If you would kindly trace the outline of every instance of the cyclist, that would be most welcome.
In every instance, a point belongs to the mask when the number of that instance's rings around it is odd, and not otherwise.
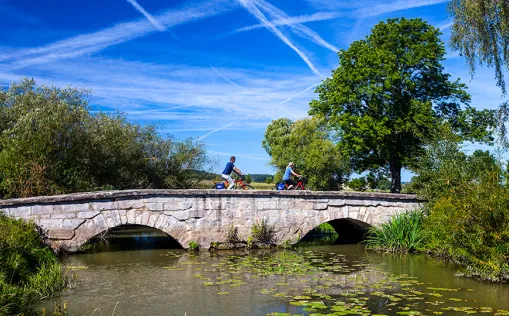
[[[288,186],[287,188],[288,190],[293,189],[293,188],[296,184],[291,178],[291,176],[292,174],[297,177],[301,177],[301,175],[297,174],[293,169],[295,166],[296,165],[292,162],[290,162],[284,173],[283,180]]]
[[[230,159],[221,175],[221,177],[227,181],[229,183],[228,190],[231,190],[235,184],[234,181],[230,175],[232,171],[239,175],[239,176],[244,177],[243,173],[236,167],[234,165],[236,159],[235,156],[231,156]]]

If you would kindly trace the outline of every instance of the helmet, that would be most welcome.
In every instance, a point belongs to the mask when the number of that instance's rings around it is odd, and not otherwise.
[[[290,162],[288,166],[292,166],[295,167],[295,164],[292,162]]]

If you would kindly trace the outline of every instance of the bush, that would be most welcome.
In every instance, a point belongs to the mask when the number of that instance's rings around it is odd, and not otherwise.
[[[186,188],[193,187],[207,175],[196,171],[206,167],[209,163],[203,144],[191,140],[177,141],[171,137],[165,138],[160,137],[154,126],[142,126],[128,122],[125,116],[118,114],[109,115],[104,113],[92,114],[88,102],[88,91],[71,88],[62,89],[53,87],[39,86],[32,80],[23,79],[20,84],[14,84],[5,90],[0,89],[0,174],[0,195],[6,198],[61,194],[75,192],[108,189],[147,188]]]
[[[434,254],[446,257],[463,267],[463,274],[493,281],[509,280],[509,200],[509,190],[507,186],[507,173],[502,163],[496,160],[489,152],[477,151],[470,156],[462,152],[458,141],[445,130],[440,138],[429,146],[425,156],[418,161],[417,176],[412,179],[411,185],[415,191],[429,201],[426,210],[426,215],[423,222],[423,230],[425,237],[424,249]]]
[[[188,250],[192,252],[195,252],[200,250],[200,246],[197,242],[193,241],[189,242],[189,246]]]
[[[32,300],[48,298],[61,292],[67,285],[68,281],[61,273],[61,267],[52,251],[44,244],[34,224],[20,220],[16,220],[0,215],[0,307],[0,315],[11,315],[29,311]]]
[[[269,225],[265,219],[264,219],[259,222],[257,222],[252,226],[251,231],[251,236],[254,243],[265,245],[275,245],[275,237],[276,233],[274,225]]]
[[[365,178],[363,177],[359,178],[357,178],[353,179],[348,182],[348,187],[353,190],[358,191],[365,191],[367,188],[367,183]]]

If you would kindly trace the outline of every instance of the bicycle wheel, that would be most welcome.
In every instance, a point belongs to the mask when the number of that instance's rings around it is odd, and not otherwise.
[[[245,184],[243,188],[241,186],[240,189],[247,190],[254,190],[254,188],[250,185],[249,184]]]

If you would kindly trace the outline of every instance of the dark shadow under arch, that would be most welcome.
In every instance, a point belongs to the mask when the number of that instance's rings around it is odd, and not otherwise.
[[[344,219],[339,219],[328,222],[334,229],[337,233],[338,237],[334,243],[335,244],[357,244],[364,241],[367,231],[370,225],[361,221],[353,219],[348,218]]]
[[[299,242],[304,245],[315,245],[338,244],[357,244],[361,242],[365,239],[367,231],[370,226],[369,224],[354,219],[346,218],[338,219],[327,222],[335,232],[329,233],[322,231],[317,227],[308,232]]]
[[[182,245],[177,240],[158,229],[143,225],[129,224],[125,224],[110,229],[93,237],[85,244],[80,248],[80,252],[95,252],[114,251],[137,250],[162,249],[183,249]]]

